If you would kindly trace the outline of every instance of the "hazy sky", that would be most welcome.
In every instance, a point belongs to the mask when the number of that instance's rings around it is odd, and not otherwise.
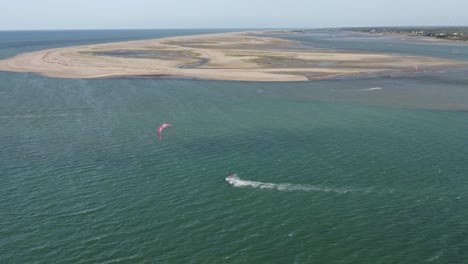
[[[304,28],[358,26],[423,25],[448,25],[452,26],[463,25],[468,26],[468,0],[163,0],[0,0],[1,13],[0,18],[0,30],[35,29],[98,29],[159,28]]]

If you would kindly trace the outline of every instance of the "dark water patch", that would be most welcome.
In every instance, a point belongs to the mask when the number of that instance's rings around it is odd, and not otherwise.
[[[331,67],[329,66],[339,67],[339,62],[330,62],[316,61],[306,60],[294,58],[287,58],[283,57],[267,56],[269,57],[264,57],[253,59],[251,61],[259,64],[265,67],[270,68],[297,68],[320,67]]]
[[[170,79],[171,77],[171,75],[165,74],[144,74],[140,75],[132,75],[120,76],[116,76],[100,77],[95,79],[113,79],[122,80],[129,79],[127,80],[136,79],[159,79],[163,78]]]
[[[187,62],[182,64],[177,67],[180,68],[187,69],[196,68],[202,66],[207,63],[210,59],[202,58],[197,58],[198,55],[192,52],[177,51],[165,50],[161,51],[151,50],[122,50],[118,51],[112,51],[92,52],[91,54],[98,56],[110,56],[128,58],[139,58],[148,59],[155,58],[153,59],[172,60],[186,60],[188,59],[194,62]],[[147,77],[152,75],[141,75]],[[159,76],[153,75],[155,78]],[[162,75],[158,77],[164,77]]]
[[[129,58],[154,58],[166,60],[172,60],[183,57],[190,58],[194,55],[190,52],[179,51],[167,50],[120,50],[116,51],[109,51],[91,52],[91,54],[98,56],[109,56]]]
[[[178,66],[178,68],[187,69],[197,68],[204,65],[209,62],[209,59],[203,58],[196,58],[197,61],[192,63],[185,63],[181,65]]]

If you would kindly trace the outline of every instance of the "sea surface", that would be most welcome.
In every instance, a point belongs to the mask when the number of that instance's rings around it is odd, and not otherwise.
[[[404,263],[468,263],[468,72],[465,68],[422,71],[318,81],[279,83],[209,81],[182,79],[125,78],[92,80],[47,78],[30,73],[0,72],[0,263]],[[44,31],[0,32],[0,59],[24,52],[54,47],[213,32],[216,30],[142,30],[138,31]],[[460,43],[431,43],[327,31],[283,37],[299,39],[307,47],[431,56],[468,60],[468,45]],[[156,129],[162,122],[174,125],[165,129],[161,141],[156,134]],[[226,180],[227,172],[235,175]]]

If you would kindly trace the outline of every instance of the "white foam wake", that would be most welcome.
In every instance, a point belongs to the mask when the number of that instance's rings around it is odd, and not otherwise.
[[[378,87],[371,87],[371,88],[355,89],[345,90],[341,90],[331,89],[330,91],[344,92],[348,92],[363,91],[370,91],[377,90],[381,90],[384,88]]]
[[[373,88],[358,89],[355,91],[369,91],[376,90],[380,90],[383,88],[379,87],[371,87]]]
[[[238,177],[236,173],[231,177],[226,177],[226,181],[230,184],[235,187],[247,187],[265,189],[271,189],[281,191],[306,191],[331,192],[338,193],[342,194],[350,192],[370,192],[370,190],[360,189],[353,189],[333,188],[317,186],[309,185],[298,184],[280,183],[272,183],[262,182],[243,180]]]

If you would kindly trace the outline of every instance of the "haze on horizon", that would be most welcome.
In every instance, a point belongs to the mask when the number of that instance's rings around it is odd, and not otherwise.
[[[356,0],[352,1],[344,0],[318,0],[314,1],[306,0],[230,0],[225,1],[215,0],[176,0],[172,1],[152,0],[102,0],[98,1],[90,0],[8,0],[2,4],[3,13],[0,17],[0,30],[81,29],[160,29],[183,28],[310,28],[333,27],[370,26],[468,26],[468,17],[465,12],[468,8],[468,0],[437,0],[433,1],[421,0]]]

